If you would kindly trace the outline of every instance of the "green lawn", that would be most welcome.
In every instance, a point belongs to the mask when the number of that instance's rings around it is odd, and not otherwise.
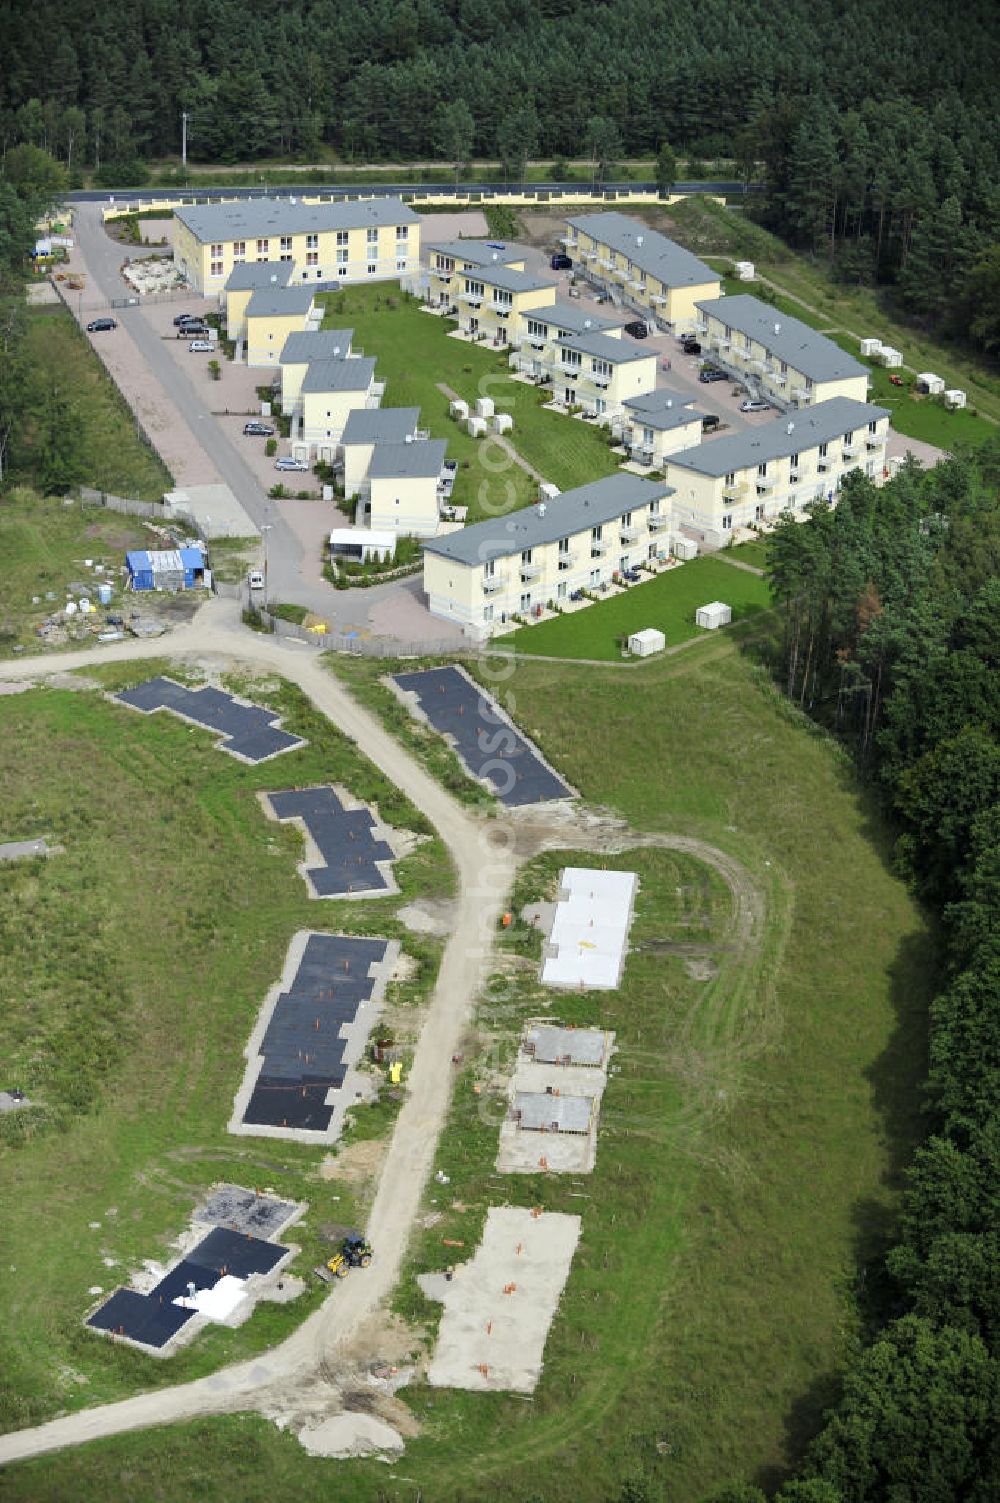
[[[716,558],[703,557],[673,569],[609,599],[532,626],[521,627],[504,640],[521,653],[570,658],[613,660],[621,658],[623,638],[645,627],[657,627],[665,633],[668,647],[707,633],[695,625],[695,609],[717,599],[732,605],[734,622],[766,608],[771,603],[767,581]]]
[[[755,568],[766,569],[768,564],[768,545],[766,539],[762,538],[739,544],[725,550],[726,556],[734,558]]]
[[[448,397],[438,389],[442,383],[472,404],[480,394],[492,397],[498,408],[514,413],[515,426],[512,440],[520,454],[546,479],[566,490],[612,472],[618,464],[601,433],[590,425],[540,410],[545,400],[536,388],[511,380],[506,354],[447,337],[453,323],[421,311],[418,301],[400,295],[397,287],[358,287],[327,296],[325,327],[353,326],[356,346],[378,359],[377,378],[388,383],[382,406],[420,406],[423,423],[435,437],[447,439],[449,455],[460,463],[452,500],[469,508],[469,521],[527,505],[537,498],[537,481],[512,461],[494,441],[471,439],[448,415]]]
[[[164,1259],[204,1190],[222,1178],[311,1201],[313,1209],[294,1235],[304,1250],[294,1270],[306,1273],[319,1256],[324,1221],[357,1219],[372,1192],[371,1172],[318,1178],[327,1150],[270,1140],[230,1137],[225,1129],[245,1066],[243,1050],[266,990],[279,977],[289,939],[301,927],[398,936],[415,963],[412,978],[389,989],[389,1022],[406,1049],[415,1037],[421,1004],[434,978],[440,941],[408,934],[396,916],[400,898],[344,904],[311,902],[295,866],[302,858],[302,835],[263,817],[256,790],[334,779],[368,801],[396,828],[428,834],[425,819],[292,688],[271,682],[236,685],[277,710],[310,744],[273,765],[247,766],[214,749],[213,737],[166,713],[147,718],[111,703],[95,690],[37,689],[5,699],[0,754],[0,841],[45,835],[65,848],[61,856],[6,866],[0,890],[0,949],[4,958],[4,1005],[0,1015],[3,1085],[20,1084],[38,1108],[0,1116],[4,1213],[0,1225],[0,1264],[10,1272],[0,1313],[0,1427],[8,1428],[204,1372],[282,1339],[319,1300],[318,1286],[287,1307],[262,1306],[238,1332],[214,1327],[170,1361],[159,1362],[87,1334],[80,1325],[96,1286],[109,1291],[150,1258]],[[396,866],[403,896],[447,896],[451,870],[438,840],[429,838]],[[395,1107],[361,1109],[357,1137],[388,1132]],[[104,684],[120,686],[127,669],[97,669]],[[132,672],[132,680],[175,668],[152,663]]]
[[[615,1026],[619,1050],[604,1106],[596,1173],[575,1183],[501,1178],[491,1172],[497,1090],[521,1018],[544,1003],[536,983],[537,936],[516,925],[505,938],[468,1044],[438,1162],[452,1182],[429,1184],[427,1209],[444,1217],[417,1239],[408,1266],[441,1266],[455,1256],[442,1238],[475,1239],[487,1205],[510,1202],[576,1210],[584,1232],[548,1343],[543,1380],[532,1399],[415,1388],[401,1392],[422,1426],[398,1464],[319,1462],[261,1419],[234,1416],[117,1438],[7,1471],[4,1497],[24,1503],[99,1502],[172,1503],[237,1494],[246,1503],[292,1497],[310,1503],[335,1495],[341,1503],[495,1500],[602,1503],[620,1498],[623,1476],[647,1474],[652,1498],[695,1503],[734,1475],[774,1484],[815,1430],[863,1325],[859,1298],[878,1281],[863,1277],[890,1238],[901,1170],[920,1125],[924,1012],[933,983],[932,947],[921,915],[893,873],[876,811],[859,793],[849,764],[832,742],[779,698],[753,660],[719,634],[674,659],[662,658],[627,676],[608,668],[520,660],[504,688],[505,702],[587,800],[629,820],[636,830],[700,837],[742,862],[767,908],[756,952],[733,950],[729,906],[715,874],[692,857],[646,849],[597,859],[641,872],[634,941],[620,993],[559,996],[552,1015]],[[525,868],[513,905],[550,888],[561,857],[554,851]],[[432,1327],[435,1315],[405,1283],[396,1303]],[[350,665],[377,681],[387,664]]]
[[[35,308],[28,315],[27,351],[33,384],[41,394],[54,383],[68,398],[78,431],[77,443],[82,483],[106,492],[143,499],[160,499],[173,480],[159,459],[136,434],[135,422],[87,340],[68,311],[60,306]],[[39,436],[30,422],[25,433],[26,447],[17,446],[15,474],[31,480],[33,450]]]
[[[871,388],[869,400],[888,409],[892,414],[891,425],[899,433],[923,441],[950,452],[959,444],[974,445],[983,443],[997,432],[996,425],[969,408],[952,411],[945,408],[942,398],[922,396],[914,391],[914,376],[906,371],[891,372],[884,367],[860,356],[857,341],[845,334],[834,334],[836,341],[870,370]],[[902,388],[894,385],[890,378],[892,374],[899,374],[906,385]]]

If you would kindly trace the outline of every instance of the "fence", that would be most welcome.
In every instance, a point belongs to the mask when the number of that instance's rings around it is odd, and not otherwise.
[[[85,506],[101,507],[122,514],[137,516],[163,523],[168,523],[178,518],[178,510],[163,501],[147,501],[120,497],[85,487],[80,487],[80,501]],[[193,524],[193,519],[184,513],[183,520]]]
[[[298,640],[320,650],[386,659],[412,657],[472,655],[480,650],[477,644],[461,639],[450,638],[421,641],[405,641],[394,639],[367,638],[341,633],[317,633],[297,624],[275,616],[262,607],[257,613],[266,628],[279,638]],[[219,593],[243,595],[243,588],[218,586]]]

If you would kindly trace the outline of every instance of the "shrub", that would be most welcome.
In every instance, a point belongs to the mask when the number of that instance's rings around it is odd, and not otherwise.
[[[268,496],[272,499],[282,499],[287,498],[288,493],[282,483],[277,483],[268,490]]]
[[[277,453],[278,443],[277,438],[271,437],[265,441],[265,455],[270,458]]]

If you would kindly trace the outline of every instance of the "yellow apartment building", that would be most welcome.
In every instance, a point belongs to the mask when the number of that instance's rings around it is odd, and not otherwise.
[[[548,281],[505,267],[489,267],[462,274],[457,301],[459,327],[463,332],[501,347],[513,343],[521,318],[531,310],[553,304],[555,300],[556,286]]]
[[[341,438],[340,456],[343,467],[344,496],[349,500],[357,497],[368,477],[369,469],[376,446],[381,445],[397,446],[416,439],[419,433],[424,439],[430,435],[418,428],[420,408],[395,408],[356,409],[348,415]]]
[[[375,360],[371,357],[360,358],[319,360],[310,365],[302,382],[300,394],[301,414],[292,427],[292,452],[295,457],[308,458],[315,450],[316,459],[334,464],[345,426],[351,411],[378,406],[385,387],[374,380]]]
[[[439,483],[442,477],[446,448],[444,440],[422,439],[408,442],[376,444],[369,464],[367,478],[362,484],[358,500],[356,524],[378,530],[389,530],[395,534],[429,538],[434,537],[439,525]]]
[[[878,485],[884,478],[890,413],[885,409],[839,396],[805,411],[670,455],[666,462],[666,479],[673,492],[673,530],[712,549],[725,545],[737,530],[767,521],[786,511],[799,512],[817,499],[833,504],[843,476],[859,467]]]
[[[698,445],[702,439],[704,413],[693,409],[691,398],[682,393],[662,387],[626,400],[612,428],[620,438],[631,460],[646,467],[662,468],[669,455]]]
[[[295,332],[288,335],[279,357],[280,373],[281,410],[286,416],[293,417],[301,412],[300,398],[302,383],[308,368],[313,362],[352,357],[353,329],[321,329]]]
[[[245,352],[247,365],[251,367],[277,366],[290,333],[319,329],[323,311],[315,305],[313,289],[300,286],[258,290],[251,295],[245,311]]]
[[[220,305],[226,320],[226,335],[235,342],[244,339],[246,334],[246,309],[253,295],[259,291],[279,290],[287,287],[291,279],[292,269],[289,264],[273,263],[247,263],[233,268],[220,295]]]
[[[463,273],[500,266],[524,272],[527,252],[525,247],[512,243],[471,239],[454,240],[425,243],[425,249],[428,271],[427,301],[436,306],[449,307],[456,304]]]
[[[174,210],[174,260],[194,291],[205,296],[222,290],[236,265],[273,263],[291,266],[291,282],[331,285],[392,279],[419,271],[421,218],[398,198],[380,198],[342,202],[324,202],[290,198],[266,198],[180,206]]]
[[[432,539],[424,545],[423,584],[431,613],[458,623],[476,640],[491,636],[516,614],[529,619],[550,602],[559,603],[581,588],[597,589],[615,574],[666,552],[670,525],[670,486],[622,471],[562,494],[550,501],[504,515]]]
[[[587,332],[559,337],[542,357],[543,380],[547,377],[551,382],[554,400],[567,407],[577,406],[607,424],[620,415],[628,399],[653,390],[656,384],[657,355],[633,341],[598,332]]]
[[[512,344],[511,368],[539,381],[544,381],[551,371],[551,363],[555,356],[555,347],[558,340],[575,334],[600,333],[620,339],[626,318],[622,316],[601,317],[575,303],[559,301],[520,315]]]
[[[698,301],[699,331],[703,348],[718,365],[782,409],[815,405],[839,396],[863,403],[867,399],[868,373],[865,367],[834,342],[809,326],[750,295],[743,294]]]
[[[613,300],[627,307],[641,317],[677,334],[693,331],[698,322],[697,301],[720,296],[720,275],[685,249],[643,223],[615,211],[569,217],[563,242],[579,270],[594,284],[610,293]]]

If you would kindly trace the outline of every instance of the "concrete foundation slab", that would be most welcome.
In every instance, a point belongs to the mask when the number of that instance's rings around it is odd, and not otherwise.
[[[614,1033],[601,1034],[601,1062],[597,1064],[545,1063],[532,1056],[528,1040],[539,1031],[528,1026],[508,1088],[509,1112],[500,1129],[496,1169],[503,1173],[526,1173],[583,1174],[592,1172],[595,1163],[601,1100],[607,1084],[607,1066],[613,1047]],[[576,1033],[581,1030],[551,1030]]]
[[[580,1217],[508,1207],[489,1209],[482,1242],[470,1262],[455,1267],[450,1281],[434,1275],[417,1280],[427,1296],[443,1300],[444,1306],[435,1353],[428,1371],[430,1385],[481,1391],[533,1392],[541,1375],[545,1341],[567,1278],[580,1232]]]
[[[633,872],[566,867],[560,875],[560,888],[550,931],[543,952],[541,980],[544,985],[570,989],[614,989],[620,984],[639,877]]]
[[[228,485],[214,484],[191,485],[167,492],[164,499],[171,512],[194,523],[206,540],[232,537],[259,538],[261,532]]]

